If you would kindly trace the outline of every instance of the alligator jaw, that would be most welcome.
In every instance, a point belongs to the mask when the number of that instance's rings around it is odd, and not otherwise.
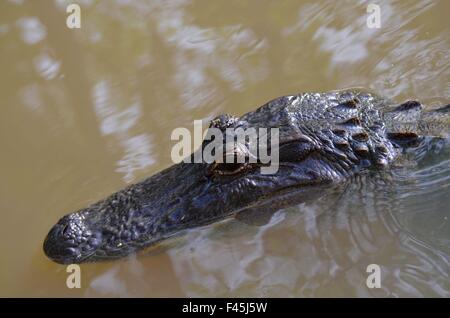
[[[290,191],[298,191],[302,198],[310,196],[314,184],[326,184],[330,182],[306,169],[311,163],[305,162],[304,169],[297,165],[282,164],[276,175],[261,175],[258,169],[247,171],[244,176],[208,176],[208,166],[204,164],[177,164],[143,181],[116,193],[107,198],[84,209],[64,216],[49,232],[44,242],[44,252],[51,260],[62,264],[91,262],[120,258],[144,249],[162,240],[177,234],[184,230],[191,229],[225,219],[247,209],[267,205],[269,201],[275,207],[277,203],[276,197],[281,197]]]

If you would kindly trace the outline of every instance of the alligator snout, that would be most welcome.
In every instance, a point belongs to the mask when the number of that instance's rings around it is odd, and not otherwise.
[[[93,254],[101,244],[101,235],[99,231],[92,231],[90,227],[85,220],[85,214],[78,212],[67,215],[60,219],[60,221],[51,228],[44,242],[43,248],[46,255],[51,259],[56,262],[64,264],[79,263]]]

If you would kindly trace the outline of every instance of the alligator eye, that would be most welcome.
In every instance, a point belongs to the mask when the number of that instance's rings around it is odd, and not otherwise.
[[[208,174],[223,175],[232,175],[236,174],[241,173],[250,169],[251,169],[251,165],[247,163],[213,163],[208,169]]]

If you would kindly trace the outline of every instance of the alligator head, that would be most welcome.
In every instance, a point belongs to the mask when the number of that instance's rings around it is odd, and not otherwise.
[[[355,91],[342,91],[329,93],[305,94],[281,97],[239,118],[222,116],[212,121],[212,126],[221,128],[279,128],[279,140],[277,144],[279,155],[279,167],[275,174],[262,174],[260,162],[226,163],[216,162],[186,163],[182,162],[174,165],[139,183],[130,186],[93,205],[65,216],[51,229],[44,242],[44,251],[49,258],[59,263],[78,263],[118,258],[143,249],[182,231],[215,222],[249,210],[271,206],[276,207],[285,196],[293,194],[298,202],[302,202],[334,184],[338,184],[356,173],[375,167],[385,166],[394,159],[397,151],[394,144],[388,140],[379,108],[382,101],[371,94]],[[209,143],[204,141],[200,151]]]

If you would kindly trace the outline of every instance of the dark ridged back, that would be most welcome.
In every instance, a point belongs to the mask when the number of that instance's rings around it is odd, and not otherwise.
[[[241,119],[245,126],[258,127],[278,127],[280,131],[280,144],[306,136],[315,141],[319,150],[323,150],[332,159],[340,160],[345,166],[360,165],[366,166],[375,165],[385,166],[395,158],[397,153],[393,143],[389,140],[382,114],[383,110],[391,105],[388,101],[370,93],[356,90],[348,90],[323,93],[307,93],[281,97],[269,102],[255,111],[244,115]]]

